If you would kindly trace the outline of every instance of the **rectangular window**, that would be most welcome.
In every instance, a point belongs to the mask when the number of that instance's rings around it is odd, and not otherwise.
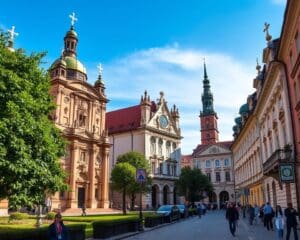
[[[174,167],[173,174],[174,176],[178,176],[177,175],[176,171],[177,173],[177,168],[175,164],[174,166],[173,169]]]
[[[220,182],[221,181],[220,172],[216,172],[216,182]]]
[[[206,160],[205,166],[207,167],[205,168],[210,168],[211,167],[211,163],[210,160]]]
[[[159,174],[161,174],[162,176],[163,172],[163,164],[161,162],[159,165]]]
[[[167,175],[171,176],[169,175],[171,175],[170,170],[170,164],[167,164]]]
[[[225,178],[227,182],[231,181],[230,172],[225,172]]]
[[[206,174],[210,182],[211,180],[211,173],[208,173]]]
[[[156,173],[155,168],[155,162],[152,162],[152,173],[155,174]]]
[[[64,199],[64,191],[60,191],[59,194],[59,199],[61,199],[59,200]]]
[[[224,162],[224,166],[227,167],[229,166],[229,159],[225,159]]]

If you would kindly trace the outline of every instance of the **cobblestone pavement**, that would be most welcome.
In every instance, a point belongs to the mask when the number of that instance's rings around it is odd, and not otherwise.
[[[236,233],[236,237],[233,237],[230,233],[228,226],[228,223],[225,218],[225,211],[213,211],[215,212],[210,212],[201,218],[196,217],[190,218],[176,222],[166,226],[148,231],[129,237],[122,239],[133,240],[192,240],[196,239],[207,240],[229,240],[233,239],[244,240],[276,240],[276,231],[266,231],[268,230],[262,226],[264,225],[260,222],[251,226],[247,223],[247,219],[241,218],[238,223],[238,227]],[[289,238],[292,240],[293,236]]]

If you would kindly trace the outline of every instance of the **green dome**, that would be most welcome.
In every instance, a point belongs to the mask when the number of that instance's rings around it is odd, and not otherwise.
[[[85,74],[86,74],[86,69],[82,63],[80,61],[73,57],[69,56],[65,56],[62,58],[60,58],[55,61],[51,66],[50,69],[52,69],[56,67],[61,64],[65,66],[67,69],[71,69],[79,71]]]
[[[66,37],[70,36],[73,37],[77,38],[77,33],[72,29],[70,30],[66,33]]]
[[[77,70],[85,74],[86,74],[86,69],[82,63],[78,60],[75,58],[70,56],[66,56],[63,58],[65,61],[67,66],[65,66],[69,69]]]
[[[55,61],[51,66],[50,69],[52,69],[59,65],[62,65],[66,67],[67,65],[66,61],[64,59],[60,58],[56,60]]]
[[[237,125],[241,125],[242,124],[241,117],[237,117],[236,119],[235,117],[235,122]]]
[[[249,112],[249,108],[247,103],[245,104],[244,104],[240,107],[239,112],[240,115],[243,115],[248,113]]]

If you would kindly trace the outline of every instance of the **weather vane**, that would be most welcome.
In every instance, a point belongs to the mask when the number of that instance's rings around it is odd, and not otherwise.
[[[73,27],[76,21],[77,21],[79,20],[75,17],[75,13],[73,11],[72,16],[70,13],[69,17],[71,18],[71,26]]]

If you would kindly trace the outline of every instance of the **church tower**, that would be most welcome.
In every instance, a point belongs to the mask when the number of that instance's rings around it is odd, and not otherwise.
[[[214,111],[213,100],[213,94],[211,93],[210,84],[207,74],[205,61],[204,63],[204,76],[203,85],[204,91],[202,95],[202,109],[204,109],[200,112],[200,116],[201,136],[201,144],[211,144],[215,143],[219,140],[217,122],[218,118],[216,112]]]

